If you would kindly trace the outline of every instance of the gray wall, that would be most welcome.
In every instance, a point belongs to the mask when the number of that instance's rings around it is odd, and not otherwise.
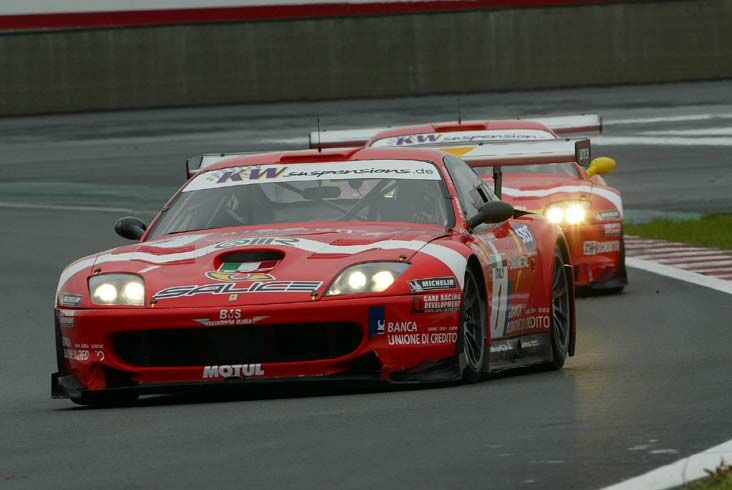
[[[725,78],[732,77],[732,0],[705,0],[697,1],[663,1],[605,5],[346,18],[50,32],[0,34],[0,115],[7,115],[164,106],[430,94],[586,85]]]

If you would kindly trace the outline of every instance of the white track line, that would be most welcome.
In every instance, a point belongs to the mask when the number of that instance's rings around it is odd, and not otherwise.
[[[719,466],[722,459],[726,462],[732,461],[732,440],[724,443],[670,464],[656,469],[644,474],[605,488],[602,490],[661,490],[681,486],[688,482],[708,476],[704,470],[712,470]]]
[[[645,135],[660,136],[732,136],[732,127],[717,127],[715,128],[696,129],[686,130],[675,130],[653,131],[648,131],[641,133]]]
[[[666,116],[655,117],[637,118],[615,119],[607,119],[603,121],[603,126],[618,125],[641,124],[665,122],[675,122],[692,121],[709,120],[716,116],[708,114],[696,114],[694,115]],[[727,114],[720,114],[718,117],[722,118],[729,117]]]
[[[139,210],[134,210],[126,208],[101,207],[87,206],[52,205],[15,203],[4,202],[0,202],[0,208],[21,209],[48,210],[71,211],[100,212],[125,213],[151,213],[155,211]]]
[[[732,282],[686,270],[646,260],[629,257],[625,259],[627,266],[647,271],[702,286],[717,290],[728,294],[732,294]]]
[[[732,137],[672,137],[650,136],[599,136],[592,139],[593,144],[602,145],[638,145],[661,146],[687,146],[691,147],[696,146],[732,146]]]

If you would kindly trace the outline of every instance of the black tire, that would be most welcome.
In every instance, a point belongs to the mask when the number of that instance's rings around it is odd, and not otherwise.
[[[481,379],[487,365],[486,332],[486,309],[485,300],[474,273],[467,268],[463,288],[461,313],[458,332],[458,351],[460,363],[462,370],[462,379],[464,383],[475,383]]]
[[[95,407],[107,407],[122,406],[132,404],[139,398],[139,394],[133,391],[126,391],[124,392],[83,392],[80,397],[71,397],[72,402],[79,405]]]
[[[554,253],[552,283],[551,310],[551,336],[552,360],[549,364],[551,369],[558,370],[562,368],[566,360],[568,353],[571,335],[571,305],[570,300],[571,294],[569,288],[570,282],[567,276],[568,272],[564,265],[564,260],[559,249],[556,249]]]

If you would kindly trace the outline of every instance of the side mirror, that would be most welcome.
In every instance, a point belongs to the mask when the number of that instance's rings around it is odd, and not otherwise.
[[[514,210],[513,206],[503,201],[492,201],[484,204],[480,209],[478,213],[469,219],[467,224],[470,230],[471,230],[483,223],[497,223],[502,222],[510,218],[514,215]]]
[[[587,170],[587,176],[591,177],[595,175],[605,174],[613,171],[616,167],[616,161],[609,157],[598,157],[593,160]]]
[[[118,219],[114,226],[115,232],[122,237],[130,240],[134,240],[138,241],[143,235],[146,229],[146,224],[138,218],[129,216]]]

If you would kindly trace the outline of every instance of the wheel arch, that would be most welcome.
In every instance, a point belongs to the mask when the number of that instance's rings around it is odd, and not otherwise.
[[[568,353],[570,356],[574,356],[576,343],[576,314],[575,293],[574,270],[571,261],[568,244],[563,234],[559,234],[556,239],[554,247],[559,249],[565,268],[565,273],[568,281],[570,296],[571,333]]]

